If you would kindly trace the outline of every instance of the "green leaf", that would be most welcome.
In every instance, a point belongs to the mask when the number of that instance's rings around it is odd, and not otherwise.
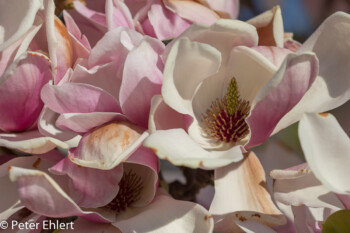
[[[334,213],[328,217],[323,225],[322,229],[322,233],[345,233],[350,232],[350,210],[341,210]]]

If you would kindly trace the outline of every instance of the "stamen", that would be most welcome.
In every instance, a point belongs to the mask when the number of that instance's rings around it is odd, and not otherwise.
[[[249,128],[246,122],[245,123],[245,118],[249,115],[250,107],[249,101],[243,100],[240,97],[237,83],[235,78],[233,77],[228,87],[228,91],[224,98],[213,101],[210,107],[205,114],[201,114],[203,118],[202,123],[204,126],[204,132],[209,136],[219,141],[226,142],[236,142],[240,140],[246,136],[249,132]]]
[[[119,183],[119,191],[116,197],[107,205],[104,207],[106,207],[117,212],[115,213],[118,214],[123,211],[124,211],[132,204],[137,201],[141,198],[141,193],[143,188],[142,181],[141,177],[131,170],[129,172],[125,173],[124,174],[120,182]]]

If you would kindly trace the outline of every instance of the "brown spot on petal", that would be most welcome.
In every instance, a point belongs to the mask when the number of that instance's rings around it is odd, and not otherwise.
[[[208,217],[209,216],[204,216],[204,220],[207,221]]]
[[[243,222],[247,220],[245,217],[241,216],[240,215],[239,220]]]
[[[319,115],[323,117],[326,117],[330,114],[328,113],[318,113]]]
[[[12,168],[12,166],[9,166],[8,168],[9,172]]]
[[[31,165],[36,169],[37,169],[41,161],[41,158],[39,158]]]
[[[198,165],[200,168],[203,164],[203,162],[201,160]]]
[[[78,168],[82,168],[82,166],[81,165],[77,165]]]
[[[155,153],[157,153],[159,151],[155,148],[151,148],[153,147],[149,148]]]

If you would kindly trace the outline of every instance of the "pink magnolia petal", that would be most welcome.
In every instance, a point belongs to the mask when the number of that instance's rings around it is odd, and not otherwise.
[[[38,129],[39,131],[42,135],[55,138],[61,141],[65,141],[70,140],[76,137],[81,137],[76,134],[76,133],[69,131],[63,130],[59,128],[56,127],[56,122],[60,114],[57,113],[44,106],[43,110],[39,118],[38,125]]]
[[[3,191],[3,197],[7,198],[0,198],[0,219],[6,219],[16,212],[24,207],[23,203],[19,203],[19,197],[16,185],[10,181],[9,176],[9,172],[12,168],[14,166],[37,169],[42,171],[47,169],[54,164],[54,161],[50,161],[46,159],[37,156],[23,157],[18,157],[12,156],[12,159],[8,161],[0,166],[0,183],[1,187],[7,187]],[[56,157],[56,153],[49,153],[44,156],[52,156]]]
[[[95,208],[106,205],[118,194],[119,190],[118,184],[123,176],[123,166],[118,166],[111,170],[103,170],[91,168],[83,167],[75,164],[71,162],[69,158],[65,158],[58,163],[54,167],[50,168],[50,171],[59,174],[66,174],[70,177],[70,181],[68,185],[70,197],[74,200],[76,204],[82,207],[91,208]]]
[[[50,64],[47,58],[40,54],[31,52],[21,56],[17,62],[12,65],[0,79],[0,110],[2,113],[0,116],[0,129],[4,131],[21,131],[26,129],[33,125],[37,119],[43,107],[43,103],[40,98],[40,92],[42,87],[51,79]]]
[[[142,35],[135,31],[123,27],[119,27],[106,33],[91,51],[91,54],[88,61],[89,68],[97,65],[101,65],[113,61],[118,63],[122,63],[126,56],[129,51],[137,44],[142,40]]]
[[[73,19],[68,12],[64,10],[63,15],[70,39],[72,44],[73,54],[73,61],[75,61],[79,58],[88,58],[89,54],[90,54],[91,48],[88,40],[85,35],[81,34],[81,33],[78,27]]]
[[[53,68],[58,70],[55,79],[55,84],[59,83],[68,69],[73,66],[73,50],[71,42],[69,36],[68,32],[65,26],[59,18],[55,17],[55,33],[58,43],[56,50],[57,62],[57,67]]]
[[[131,29],[134,29],[133,19],[129,10],[125,4],[125,3],[119,0],[114,1],[110,0],[107,0],[106,3],[105,9],[106,13],[106,23],[108,27],[109,31],[117,27],[123,26],[127,27]]]
[[[219,19],[221,17],[212,10],[206,7],[205,6],[194,1],[169,0],[164,0],[164,3],[167,8],[177,13],[179,16],[192,22],[200,23],[206,25],[210,25],[212,24]]]
[[[253,152],[250,152],[241,163],[233,163],[227,166],[215,170],[215,195],[210,208],[210,211],[217,220],[215,230],[222,232],[229,232],[238,227],[233,220],[239,220],[243,221],[248,220],[254,220],[271,226],[278,225],[282,225],[286,223],[286,221],[283,215],[273,202],[271,197],[266,188],[266,182],[264,170],[258,159]]]
[[[180,114],[168,106],[164,101],[161,95],[157,95],[152,98],[151,103],[151,107],[150,111],[148,128],[151,133],[155,132],[157,130],[165,130],[175,128],[180,128],[185,129],[184,115]]]
[[[100,66],[96,66],[90,69],[85,68],[84,66],[80,64],[76,65],[74,70],[71,76],[71,82],[82,83],[89,84],[96,87],[99,87],[107,92],[111,95],[118,100],[119,98],[119,94],[122,78],[122,64],[117,62],[110,62]]]
[[[119,121],[115,122],[112,122],[92,130],[84,135],[76,149],[70,151],[69,158],[75,163],[82,166],[107,170],[111,169],[127,159],[142,143],[144,139],[148,136],[148,133],[138,126],[125,121]]]
[[[61,129],[67,130],[79,133],[85,133],[93,129],[94,128],[109,122],[117,120],[119,121],[123,120],[127,120],[127,118],[123,115],[118,113],[100,112],[94,112],[92,113],[66,113],[62,114],[57,118],[56,125],[58,127]]]
[[[326,112],[339,106],[349,100],[350,96],[350,89],[348,88],[350,85],[349,73],[350,61],[348,52],[350,48],[350,44],[346,42],[343,38],[349,38],[350,34],[350,17],[348,14],[341,12],[337,12],[325,20],[322,24],[304,44],[300,48],[298,51],[302,52],[307,51],[313,51],[318,56],[320,67],[319,74],[314,83],[310,89],[296,106],[279,122],[278,129],[282,129],[301,119],[304,112]]]
[[[133,122],[144,127],[147,127],[150,108],[150,103],[153,96],[161,93],[162,71],[156,66],[160,61],[159,54],[151,46],[147,41],[143,40],[140,44],[131,51],[126,58],[123,73],[123,79],[120,90],[120,103],[124,114]],[[134,69],[136,65],[138,68]]]
[[[2,146],[13,149],[32,154],[40,154],[45,153],[53,149],[57,146],[64,148],[68,148],[67,144],[54,138],[50,137],[46,137],[42,135],[39,131],[28,131],[28,132],[8,134],[0,134],[0,146]]]
[[[148,12],[148,16],[147,20],[149,20],[149,24],[154,32],[156,38],[163,40],[173,38],[179,35],[191,25],[191,23],[185,19],[183,19],[178,15],[174,12],[166,8],[160,0],[155,0],[151,6]],[[146,27],[145,31],[149,31]],[[145,26],[145,23],[142,24]]]
[[[101,112],[121,112],[119,104],[115,98],[108,93],[97,87],[92,86],[87,84],[69,83],[65,83],[59,86],[48,84],[42,88],[41,97],[44,102],[48,107],[56,112],[61,113],[78,113]]]
[[[16,167],[12,166],[10,170],[10,179],[18,185],[18,192],[22,203],[30,210],[36,213],[55,218],[74,216],[84,216],[85,218],[92,219],[98,222],[110,222],[95,212],[81,210],[77,205],[60,187],[52,178],[45,173],[40,171]]]
[[[251,137],[247,147],[248,148],[258,145],[266,140],[271,134],[281,118],[293,108],[300,100],[308,90],[317,76],[318,66],[318,60],[314,54],[302,54],[298,55],[290,54],[275,75],[260,92],[258,98],[264,91],[267,93],[265,97],[263,97],[261,101],[257,103],[251,113],[251,116],[246,120],[251,130]],[[267,88],[271,90],[268,93],[266,90]]]
[[[257,29],[259,37],[259,45],[271,46],[275,46],[283,48],[284,42],[284,34],[283,23],[280,6],[276,6],[270,10],[263,13],[247,21],[249,23],[255,26]]]
[[[203,0],[208,3],[207,4],[221,16],[225,18],[230,18],[235,19],[238,17],[239,9],[239,1],[237,0]]]
[[[117,219],[117,222],[111,223],[123,232],[153,232],[157,233],[166,232],[182,232],[185,228],[187,232],[201,233],[212,232],[213,228],[213,221],[208,211],[199,205],[195,203],[183,201],[178,201],[164,194],[158,192],[152,203],[145,207],[129,209],[131,210],[120,215],[120,219]],[[168,210],[166,214],[164,214],[164,209]]]
[[[185,166],[193,168],[200,168],[211,169],[227,165],[230,163],[240,161],[243,157],[240,146],[236,146],[224,151],[208,151],[204,149],[197,143],[182,129],[172,129],[170,130],[160,130],[153,133],[144,141],[144,146],[152,149],[157,154],[159,158],[167,160],[177,166]]]
[[[257,47],[252,47],[252,48],[260,53],[266,58],[273,64],[278,68],[279,67],[280,67],[283,62],[288,54],[292,52],[288,49],[270,46],[255,46]]]

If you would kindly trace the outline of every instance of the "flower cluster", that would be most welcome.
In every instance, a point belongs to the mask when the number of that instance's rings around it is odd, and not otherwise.
[[[239,0],[56,0],[0,1],[0,183],[3,193],[0,199],[0,221],[35,222],[45,231],[43,220],[74,223],[74,229],[60,229],[64,232],[252,232],[260,233],[279,232],[320,232],[324,221],[336,211],[350,208],[349,161],[350,139],[330,114],[319,114],[344,104],[350,97],[350,15],[340,12],[328,17],[305,43],[301,44],[293,39],[292,34],[284,32],[281,10],[278,6],[245,22],[237,20]],[[285,159],[288,152],[270,137],[298,121],[300,141],[307,163],[297,159]],[[173,170],[177,165],[186,177],[185,184],[167,179],[170,165]],[[269,190],[264,168],[274,180],[273,190]],[[285,166],[279,168],[279,164],[283,159]]]

